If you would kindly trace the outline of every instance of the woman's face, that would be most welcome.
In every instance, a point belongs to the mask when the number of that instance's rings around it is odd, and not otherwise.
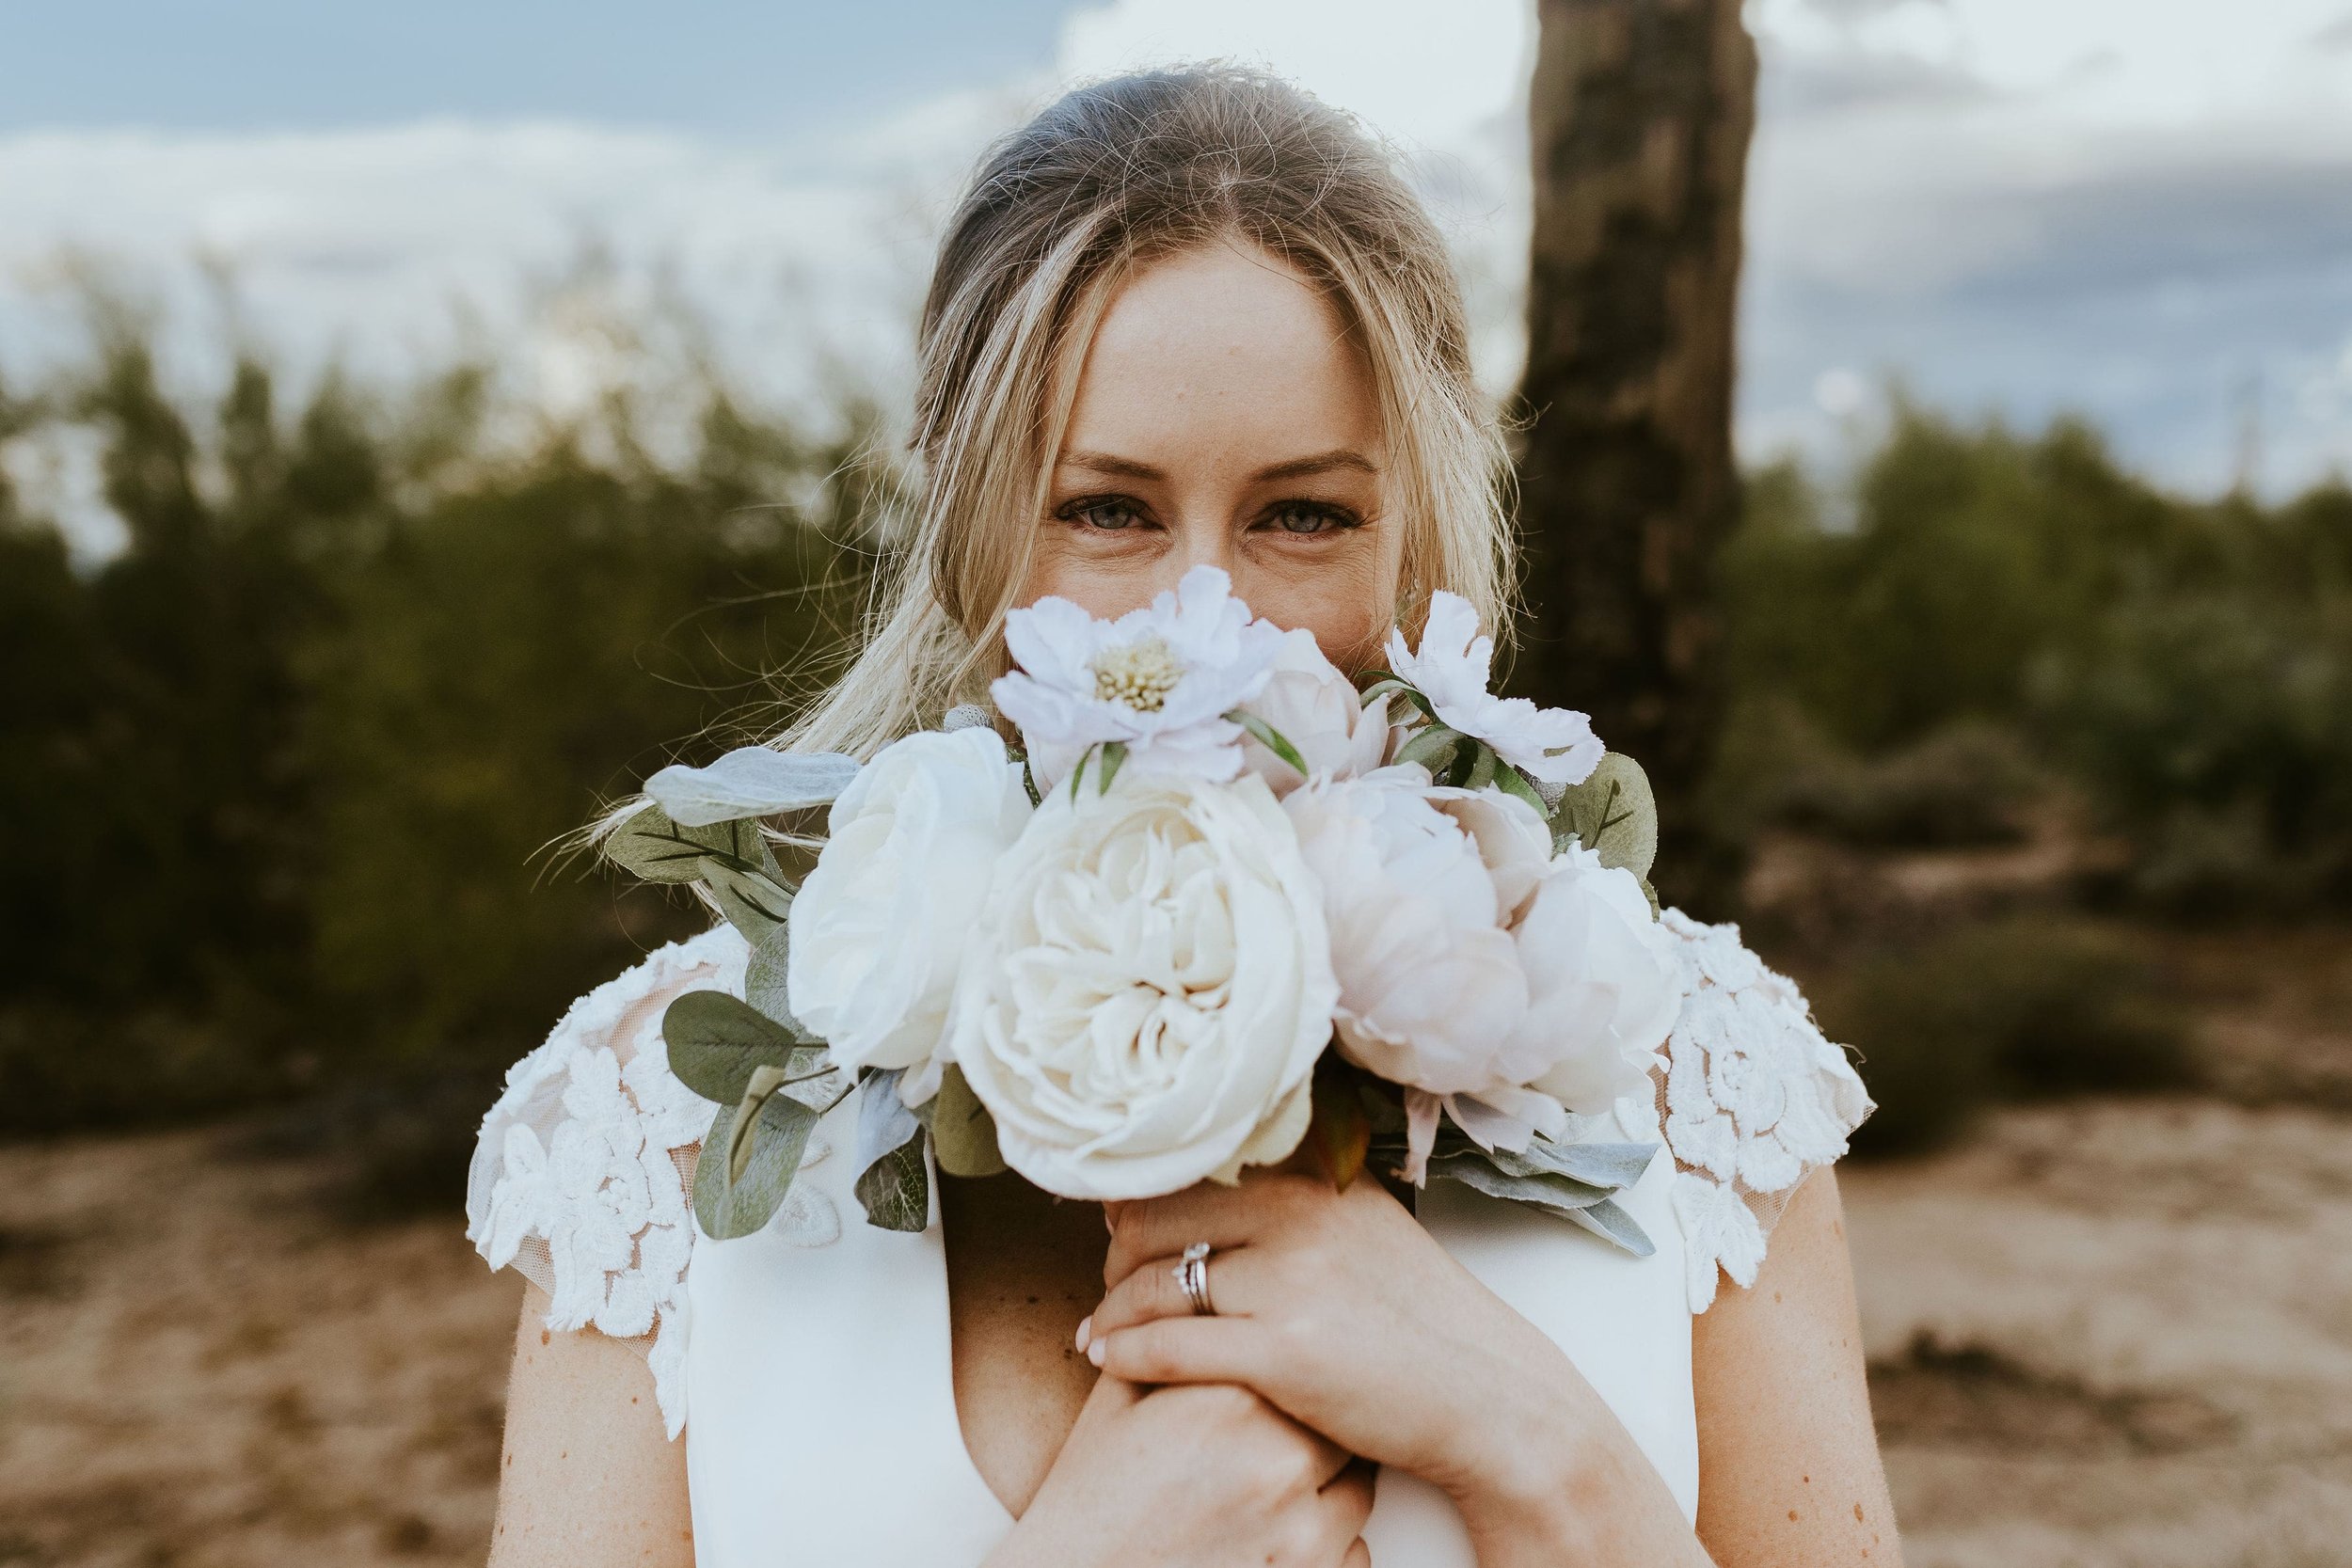
[[[1021,602],[1058,594],[1104,618],[1140,607],[1197,564],[1222,566],[1252,610],[1283,627],[1311,629],[1327,657],[1351,673],[1375,663],[1392,615],[1402,556],[1399,525],[1389,515],[1389,467],[1369,368],[1336,313],[1295,269],[1256,248],[1222,243],[1180,253],[1143,269],[1116,293],[1088,352]]]

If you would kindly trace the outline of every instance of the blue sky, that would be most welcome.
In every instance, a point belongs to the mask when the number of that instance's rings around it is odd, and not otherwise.
[[[166,321],[166,365],[200,396],[233,331],[311,371],[334,359],[395,379],[490,343],[523,394],[562,412],[632,370],[631,337],[713,356],[778,405],[818,408],[845,384],[903,401],[912,322],[939,221],[981,147],[1074,78],[1170,59],[1237,55],[1289,73],[1392,138],[1454,245],[1472,307],[1482,380],[1507,393],[1518,365],[1528,199],[1523,114],[1534,0],[935,0],[620,5],[609,0],[415,0],[398,8],[324,0],[0,0],[0,379],[19,385],[72,356],[81,329],[70,279],[97,266]],[[1747,0],[1764,67],[1750,180],[1738,436],[1751,460],[1794,451],[1831,474],[1868,444],[1897,379],[1931,405],[2032,426],[2064,410],[2092,417],[2129,462],[2175,487],[2211,494],[2245,477],[2276,495],[2352,467],[2352,0]],[[89,515],[87,459],[14,443],[0,457],[26,490]],[[233,277],[235,306],[225,316],[215,277]]]
[[[930,95],[1047,66],[1069,0],[703,0],[663,6],[634,0],[405,0],[396,6],[330,0],[8,0],[0,7],[0,130],[141,126],[189,131],[313,130],[444,115],[570,119],[684,127],[723,136],[774,136],[884,113]]]

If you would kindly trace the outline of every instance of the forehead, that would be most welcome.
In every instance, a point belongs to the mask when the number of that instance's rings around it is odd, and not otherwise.
[[[1141,267],[1118,287],[1088,349],[1073,411],[1071,443],[1141,458],[1229,455],[1354,447],[1372,455],[1380,435],[1370,368],[1343,315],[1308,278],[1288,263],[1252,246],[1222,242],[1177,253]]]

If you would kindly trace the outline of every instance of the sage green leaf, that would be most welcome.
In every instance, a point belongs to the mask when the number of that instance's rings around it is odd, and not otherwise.
[[[720,1108],[703,1143],[704,1157],[698,1162],[693,1192],[695,1216],[703,1231],[714,1241],[727,1241],[755,1233],[767,1224],[787,1196],[805,1150],[806,1141],[819,1116],[782,1092],[771,1095],[760,1108],[749,1140],[749,1151],[739,1175],[732,1175],[724,1152],[735,1146],[734,1125],[739,1107],[732,1102]]]
[[[1534,785],[1520,770],[1509,765],[1502,765],[1497,768],[1493,781],[1495,786],[1506,793],[1521,800],[1534,808],[1539,816],[1549,817],[1550,810]]]
[[[1461,776],[1458,780],[1460,786],[1471,789],[1482,789],[1494,783],[1500,760],[1492,747],[1482,741],[1471,740],[1456,756],[1455,769]]]
[[[1625,868],[1645,879],[1655,859],[1659,826],[1654,797],[1644,770],[1629,756],[1614,752],[1606,753],[1592,776],[1565,791],[1553,817],[1555,844],[1563,847],[1570,837],[1596,852],[1605,866]]]
[[[752,1134],[758,1123],[758,1117],[770,1098],[787,1082],[789,1075],[784,1066],[763,1065],[754,1069],[737,1111],[730,1132],[730,1142],[726,1152],[729,1181],[739,1181],[751,1151]]]
[[[1238,723],[1249,736],[1303,776],[1311,772],[1302,755],[1286,736],[1262,718],[1244,709],[1236,708],[1224,716],[1230,721]]]
[[[1397,764],[1419,763],[1429,770],[1434,778],[1441,775],[1452,763],[1458,748],[1465,738],[1460,733],[1441,724],[1431,724],[1411,736],[1399,750],[1393,761]]]
[[[672,1074],[700,1097],[728,1106],[741,1100],[755,1069],[765,1065],[792,1069],[796,1053],[817,1054],[815,1048],[739,998],[717,990],[694,990],[675,997],[664,1012],[661,1029]]]
[[[793,753],[760,746],[737,748],[705,768],[665,767],[646,780],[644,790],[675,823],[687,828],[825,805],[838,797],[856,777],[861,766],[850,756],[833,753]]]
[[[787,982],[789,948],[788,925],[778,925],[760,942],[753,947],[746,973],[745,999],[755,1009],[778,1025],[802,1044],[824,1043],[790,1010]]]
[[[1606,1191],[1557,1175],[1512,1176],[1483,1160],[1463,1154],[1430,1160],[1430,1179],[1452,1180],[1488,1196],[1518,1202],[1581,1226],[1637,1257],[1649,1257],[1656,1248],[1635,1220],[1611,1200]]]
[[[1521,1163],[1531,1169],[1547,1170],[1615,1192],[1633,1185],[1647,1169],[1661,1146],[1653,1143],[1585,1143],[1559,1144],[1538,1135],[1522,1151],[1496,1150],[1493,1155],[1500,1166],[1509,1169],[1506,1160]]]
[[[1612,1190],[1548,1171],[1513,1171],[1502,1168],[1484,1150],[1477,1153],[1430,1157],[1427,1167],[1431,1177],[1454,1180],[1489,1196],[1559,1211],[1586,1207],[1608,1197]]]
[[[628,817],[602,845],[603,856],[645,881],[659,883],[688,883],[701,879],[700,863],[709,845],[687,834],[657,805],[648,804]],[[708,829],[696,831],[708,835]]]
[[[1655,1252],[1655,1245],[1632,1216],[1611,1199],[1567,1212],[1565,1217],[1620,1247],[1636,1258],[1647,1258]]]
[[[927,1107],[934,1153],[943,1171],[958,1177],[976,1178],[999,1174],[1007,1168],[998,1148],[993,1117],[973,1092],[959,1065],[947,1066],[939,1091]]]

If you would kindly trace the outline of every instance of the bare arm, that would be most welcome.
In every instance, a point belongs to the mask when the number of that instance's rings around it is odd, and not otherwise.
[[[1803,1181],[1772,1232],[1771,1247],[1752,1288],[1726,1288],[1692,1325],[1701,1478],[1697,1533],[1722,1568],[1810,1568],[1821,1564],[1900,1565],[1901,1558],[1890,1497],[1871,1420],[1858,1314],[1835,1171],[1824,1167]]]
[[[549,1299],[534,1286],[527,1289],[519,1319],[510,1384],[498,1505],[489,1564],[501,1568],[692,1568],[693,1551],[683,1441],[667,1440],[645,1358],[635,1347],[595,1332],[551,1332],[543,1327]]]

